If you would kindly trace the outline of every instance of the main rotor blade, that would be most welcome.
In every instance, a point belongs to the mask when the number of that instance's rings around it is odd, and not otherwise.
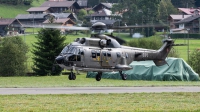
[[[166,27],[169,25],[157,24],[150,24],[148,25],[138,25],[124,26],[117,26],[109,27],[109,29],[124,29],[137,28],[142,28],[155,27]]]
[[[90,28],[88,27],[83,27],[71,26],[67,26],[53,25],[24,25],[21,27],[32,28],[49,28],[60,29],[73,30],[90,30]]]

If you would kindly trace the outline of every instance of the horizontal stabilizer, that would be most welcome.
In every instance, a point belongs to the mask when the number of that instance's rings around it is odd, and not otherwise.
[[[161,66],[166,64],[168,63],[164,60],[153,60],[156,66]]]

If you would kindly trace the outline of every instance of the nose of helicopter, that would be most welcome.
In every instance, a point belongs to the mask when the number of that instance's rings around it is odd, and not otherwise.
[[[62,64],[64,61],[64,57],[62,56],[57,56],[59,57],[55,57],[57,58],[55,59],[57,64]]]

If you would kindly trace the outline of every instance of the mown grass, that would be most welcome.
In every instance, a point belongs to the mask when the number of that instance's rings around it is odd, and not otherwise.
[[[200,48],[200,39],[188,39],[190,40],[184,39],[175,39],[175,44],[187,44],[187,45],[183,46],[175,46],[175,47],[178,51],[180,54],[180,58],[183,58],[186,62],[188,59],[188,55],[189,55],[196,49]],[[189,42],[189,51],[188,51],[188,40]]]
[[[45,0],[37,0],[39,1],[34,0],[34,1],[31,6],[21,5],[12,5],[4,4],[0,4],[0,17],[7,18],[14,18],[19,14],[27,14],[29,13],[25,11],[27,10],[31,7],[39,6],[43,3],[44,3]]]
[[[82,111],[89,112],[124,112],[147,111],[182,111],[186,112],[187,111],[200,111],[200,103],[199,101],[200,97],[200,93],[135,93],[133,94],[86,94],[64,95],[4,95],[0,96],[0,111],[5,111],[14,112],[18,111],[23,112],[48,111],[55,112],[59,111],[60,112],[84,112]]]
[[[149,81],[125,80],[127,81],[119,80],[103,79],[100,81],[99,82],[97,81],[93,78],[86,78],[86,73],[80,73],[83,75],[77,75],[77,79],[72,81],[68,80],[68,75],[56,76],[36,77],[0,77],[0,88],[13,88],[40,87],[144,87],[149,86],[147,87],[162,86],[200,86],[200,81],[193,81],[195,82],[189,81]]]

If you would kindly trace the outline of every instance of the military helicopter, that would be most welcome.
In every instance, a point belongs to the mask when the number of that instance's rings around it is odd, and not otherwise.
[[[120,44],[114,36],[110,35],[105,35],[104,33],[107,29],[106,25],[104,23],[98,22],[92,25],[92,31],[94,34],[90,37],[92,38],[78,38],[73,42],[72,42],[66,46],[64,48],[61,52],[56,58],[56,62],[60,67],[71,71],[69,75],[69,80],[75,80],[76,76],[74,72],[72,71],[76,70],[81,71],[87,71],[85,72],[92,71],[97,72],[96,78],[97,82],[101,80],[102,72],[108,72],[119,71],[120,74],[122,79],[125,80],[127,79],[127,75],[122,72],[128,70],[132,69],[129,65],[131,62],[136,61],[153,60],[156,66],[161,66],[165,64],[167,64],[165,60],[173,45],[174,45],[174,41],[170,38],[163,41],[163,45],[160,49],[156,50],[147,49],[132,47],[124,46]]]

